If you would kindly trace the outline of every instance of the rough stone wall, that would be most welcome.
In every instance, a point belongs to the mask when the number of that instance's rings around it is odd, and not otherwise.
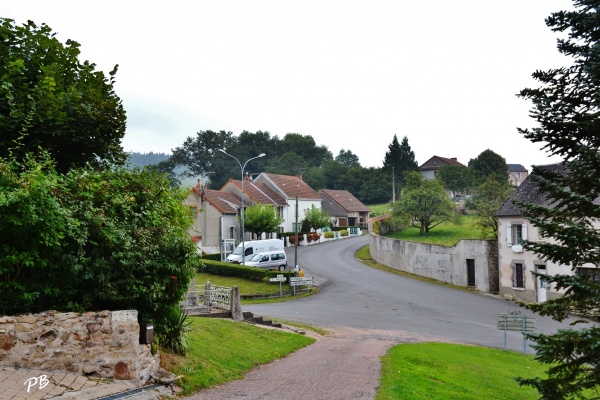
[[[489,282],[490,288],[490,292],[494,294],[499,294],[499,284],[500,280],[499,275],[499,264],[498,241],[489,241],[490,248],[488,266]]]
[[[466,259],[473,259],[475,266],[475,289],[489,293],[494,285],[491,281],[495,278],[490,277],[490,272],[494,267],[490,265],[490,261],[497,257],[497,248],[493,245],[494,241],[480,240],[462,240],[453,247],[405,241],[382,237],[370,232],[370,253],[374,260],[391,268],[434,279],[459,286],[467,286],[467,272]]]
[[[159,369],[159,357],[151,354],[150,345],[139,344],[140,330],[137,320],[137,311],[133,310],[109,311],[79,313],[61,313],[54,311],[14,316],[0,316],[0,366],[43,370],[48,371],[64,371],[89,376],[136,381],[138,385],[143,385],[149,380],[150,374]]]

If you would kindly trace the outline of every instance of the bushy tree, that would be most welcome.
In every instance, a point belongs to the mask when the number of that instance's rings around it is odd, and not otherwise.
[[[492,176],[488,176],[487,180],[475,189],[472,197],[467,202],[468,207],[473,210],[476,217],[476,224],[482,231],[484,236],[490,239],[498,238],[498,218],[494,215],[498,210],[510,197],[514,190],[508,181],[502,182],[498,181]]]
[[[420,173],[412,171],[405,174],[406,183],[401,195],[400,200],[393,205],[392,217],[395,223],[401,222],[405,222],[414,226],[419,227],[421,235],[428,233],[433,228],[446,221],[456,221],[457,215],[453,204],[440,181],[436,179],[432,180],[424,179]]]
[[[89,168],[72,170],[66,174],[57,174],[50,160],[40,161],[27,158],[24,163],[0,161],[0,311],[3,315],[52,309],[67,311],[137,309],[141,321],[155,322],[157,333],[161,331],[170,309],[180,301],[194,272],[191,262],[196,254],[195,247],[186,233],[192,218],[182,204],[183,194],[172,190],[163,175],[140,169],[132,171],[119,168],[99,171]]]
[[[600,307],[600,284],[598,267],[600,263],[600,231],[597,227],[600,217],[599,201],[600,193],[600,52],[600,1],[574,0],[574,10],[554,12],[545,22],[554,31],[569,34],[558,41],[558,51],[574,59],[572,66],[536,72],[532,76],[541,83],[541,87],[522,89],[520,97],[533,101],[533,109],[530,114],[539,125],[532,129],[519,129],[525,137],[536,143],[541,143],[550,154],[563,157],[564,169],[533,167],[537,187],[550,206],[522,203],[518,203],[526,218],[539,229],[544,242],[525,242],[523,246],[546,260],[570,267],[574,273],[540,277],[557,288],[566,290],[563,296],[525,307],[562,322],[570,313],[598,319]],[[547,376],[530,379],[521,379],[521,384],[535,386],[544,399],[598,398],[600,385],[600,329],[597,325],[558,330],[555,334],[534,334],[529,336],[535,341],[536,359],[548,365]],[[589,274],[577,274],[579,267],[588,267]]]
[[[353,153],[351,152],[353,151],[341,149],[337,156],[336,155],[335,161],[336,161],[346,166],[351,168],[356,167],[360,167],[360,164],[358,156]]]
[[[284,221],[282,218],[277,217],[274,207],[261,204],[257,204],[246,208],[244,214],[244,226],[245,230],[254,233],[259,239],[263,232],[277,232],[280,224]]]
[[[309,228],[308,230],[315,229],[315,230],[330,226],[332,221],[330,215],[326,211],[321,208],[318,208],[313,204],[310,209],[305,209],[305,217],[302,222],[304,228],[305,223]]]
[[[57,170],[62,173],[72,168],[87,165],[123,164],[127,157],[120,144],[125,133],[126,117],[121,100],[114,91],[116,65],[107,78],[103,72],[95,70],[96,65],[87,61],[81,62],[78,58],[80,54],[80,44],[72,40],[60,43],[48,25],[37,26],[32,20],[18,27],[12,19],[0,18],[0,157],[15,157],[22,161],[29,152],[37,153],[41,148],[49,152],[55,161]]]
[[[458,193],[467,193],[473,184],[473,177],[472,170],[465,166],[459,165],[450,165],[439,168],[437,176],[443,183],[445,188],[450,191],[455,195]]]
[[[475,184],[479,185],[486,181],[490,176],[499,182],[503,182],[508,180],[508,167],[504,158],[497,153],[489,149],[486,149],[475,158],[469,161],[468,166],[472,171],[473,176],[475,180]]]

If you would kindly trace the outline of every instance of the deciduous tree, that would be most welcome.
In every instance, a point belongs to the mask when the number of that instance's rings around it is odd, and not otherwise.
[[[476,185],[479,185],[486,181],[489,176],[498,181],[503,182],[508,180],[508,167],[504,158],[497,153],[489,149],[486,149],[475,158],[469,161],[468,166],[472,171]]]
[[[102,71],[96,70],[96,65],[88,61],[79,61],[80,44],[70,39],[63,44],[56,38],[50,27],[44,24],[37,26],[32,20],[18,27],[12,19],[0,18],[0,157],[14,157],[23,160],[28,152],[37,153],[40,148],[50,153],[59,172],[63,173],[72,168],[87,165],[123,164],[128,157],[120,145],[125,132],[126,116],[121,100],[114,91],[116,65],[107,78]]]
[[[393,205],[393,211],[392,216],[395,221],[406,222],[415,226],[419,227],[421,235],[428,233],[433,228],[446,221],[456,221],[457,215],[453,204],[440,181],[436,179],[432,180],[424,179],[419,172],[408,172],[405,176],[406,184],[402,192],[400,200]]]
[[[312,229],[316,229],[315,230],[330,226],[332,221],[331,222],[331,217],[326,211],[321,208],[318,208],[313,204],[310,209],[305,209],[305,217],[303,221],[303,227],[305,223],[307,225]]]
[[[254,233],[259,239],[263,232],[264,233],[277,232],[280,224],[284,221],[282,218],[277,217],[274,207],[261,204],[257,204],[246,208],[244,214],[244,226],[245,230]]]

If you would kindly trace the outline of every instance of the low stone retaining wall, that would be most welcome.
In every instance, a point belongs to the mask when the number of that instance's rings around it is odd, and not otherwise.
[[[153,356],[149,345],[139,344],[140,328],[137,319],[137,311],[133,310],[109,311],[79,313],[61,313],[53,311],[15,316],[0,316],[0,366],[48,371],[64,371],[89,376],[135,381],[141,386],[150,379],[150,374],[159,369],[159,355]]]
[[[383,237],[370,232],[369,250],[372,258],[379,263],[388,267],[459,286],[468,287],[467,259],[474,265],[474,289],[485,292],[498,292],[498,269],[497,242],[490,240],[462,240],[452,247],[405,241]]]

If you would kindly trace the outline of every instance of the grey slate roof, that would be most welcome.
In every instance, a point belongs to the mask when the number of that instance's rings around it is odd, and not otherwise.
[[[526,168],[523,165],[519,164],[507,164],[507,165],[509,172],[528,172]]]
[[[520,209],[514,202],[514,200],[543,205],[547,205],[549,204],[545,197],[545,195],[539,192],[535,183],[535,173],[531,173],[515,191],[512,197],[503,204],[495,214],[498,217],[517,216],[521,216],[523,215]],[[564,168],[563,164],[549,164],[551,165],[538,166],[538,168],[558,173],[564,172]]]
[[[322,199],[321,206],[323,210],[327,212],[330,216],[335,217],[347,217],[348,213],[345,211],[335,202],[325,194],[323,192],[319,192]]]

